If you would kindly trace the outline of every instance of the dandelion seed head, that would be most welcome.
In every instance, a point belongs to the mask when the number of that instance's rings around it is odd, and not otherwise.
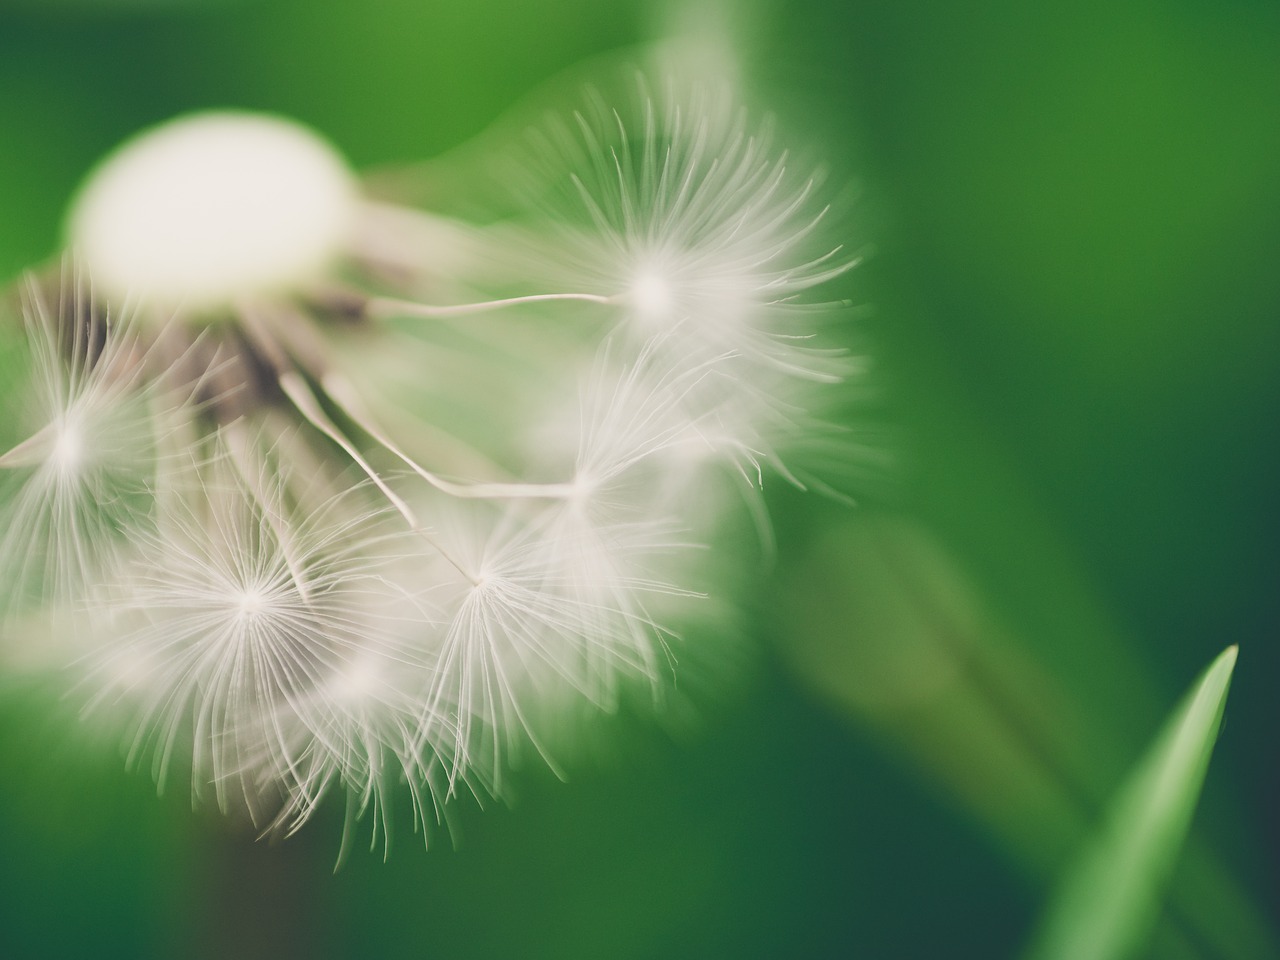
[[[138,135],[106,159],[89,177],[72,207],[68,223],[69,241],[106,295],[121,300],[129,296],[193,310],[222,307],[240,296],[294,288],[318,275],[339,253],[351,227],[356,190],[354,178],[338,153],[313,132],[296,123],[271,116],[245,113],[211,112],[184,117]]]
[[[0,456],[0,589],[52,580],[95,621],[79,643],[87,710],[117,719],[130,756],[163,783],[173,765],[190,771],[193,793],[246,812],[264,830],[296,831],[328,795],[345,793],[351,820],[368,812],[386,830],[387,790],[408,788],[419,824],[461,789],[500,796],[512,760],[531,749],[558,770],[555,743],[566,721],[612,712],[635,690],[662,702],[695,607],[710,621],[728,607],[701,592],[727,579],[712,546],[735,511],[768,528],[760,488],[767,467],[802,484],[777,451],[818,426],[808,397],[855,370],[813,341],[819,309],[796,301],[845,267],[821,235],[812,187],[724,95],[704,91],[652,97],[642,83],[639,100],[615,109],[599,97],[543,137],[542,166],[501,182],[516,188],[516,214],[499,225],[467,226],[364,197],[342,158],[311,131],[275,117],[228,112],[191,115],[138,135],[91,174],[72,207],[68,235],[109,309],[77,294],[71,310],[30,308],[34,403],[26,440]],[[113,303],[133,297],[143,321],[121,324]]]

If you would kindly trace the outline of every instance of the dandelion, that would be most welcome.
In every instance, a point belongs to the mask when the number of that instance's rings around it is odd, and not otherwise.
[[[682,655],[681,627],[728,583],[714,545],[738,487],[764,529],[759,489],[770,472],[800,483],[783,451],[819,431],[816,397],[859,371],[845,354],[818,345],[820,305],[799,300],[852,264],[837,245],[825,246],[816,179],[793,176],[787,158],[721,94],[652,95],[641,83],[636,106],[612,108],[596,93],[569,119],[532,130],[506,169],[514,216],[474,226],[372,198],[336,150],[310,131],[282,118],[230,112],[191,115],[142,134],[102,162],[77,197],[68,222],[73,276],[30,280],[23,313],[31,354],[31,427],[28,438],[0,457],[6,523],[0,558],[14,586],[4,608],[58,604],[96,615],[68,622],[85,713],[119,730],[131,763],[148,766],[161,785],[185,769],[195,794],[247,815],[265,831],[293,832],[333,793],[345,795],[351,822],[368,813],[385,836],[393,792],[408,792],[419,824],[437,820],[453,795],[503,796],[511,765],[530,752],[560,770],[554,733],[560,719],[615,711],[629,687],[661,703]],[[45,290],[57,286],[63,302],[50,311]]]

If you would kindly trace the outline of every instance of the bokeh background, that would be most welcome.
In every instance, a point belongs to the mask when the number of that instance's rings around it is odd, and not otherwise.
[[[1221,741],[1150,955],[1249,958],[1273,955],[1280,888],[1279,774],[1280,450],[1280,7],[1257,0],[954,4],[939,0],[804,0],[666,12],[633,0],[367,0],[0,0],[0,279],[53,255],[67,198],[94,159],[138,128],[195,107],[230,106],[279,111],[322,129],[361,167],[429,159],[469,140],[546,82],[590,58],[627,59],[674,29],[722,30],[721,53],[738,62],[748,103],[777,113],[786,137],[826,163],[863,264],[842,283],[857,307],[848,335],[876,358],[878,397],[850,408],[851,424],[883,438],[894,464],[863,479],[857,509],[772,486],[780,556],[749,590],[751,663],[700,704],[696,725],[618,718],[614,748],[576,766],[567,784],[529,769],[514,808],[457,808],[452,839],[397,835],[389,861],[358,848],[334,873],[342,811],[334,809],[284,844],[260,842],[106,757],[76,746],[46,686],[13,676],[0,681],[0,957],[997,957],[1018,955],[1064,867],[1181,693],[1226,644],[1241,650]]]

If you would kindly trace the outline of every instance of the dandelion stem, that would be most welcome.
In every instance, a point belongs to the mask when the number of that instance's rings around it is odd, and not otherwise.
[[[446,306],[431,305],[405,300],[383,297],[372,297],[365,306],[366,315],[378,317],[406,316],[427,319],[436,319],[467,315],[532,303],[550,301],[581,301],[607,305],[618,303],[618,297],[576,292],[539,294]]]
[[[237,422],[226,428],[227,446],[232,464],[261,508],[264,517],[274,533],[290,576],[302,600],[309,600],[309,591],[290,536],[280,516],[263,488],[260,474],[253,463],[249,440],[242,426]]]
[[[0,469],[12,469],[36,466],[47,459],[50,451],[57,441],[54,436],[58,431],[59,425],[51,422],[0,456]]]
[[[251,309],[242,307],[245,328],[276,372],[276,380],[280,389],[304,418],[339,446],[364,472],[405,520],[411,530],[425,540],[468,581],[475,583],[477,578],[424,529],[408,504],[392,490],[383,478],[364,457],[352,441],[325,412],[317,396],[290,358],[286,346],[282,345],[265,320]],[[346,389],[348,405],[330,392],[335,375],[325,373],[323,363],[317,362],[317,369],[312,371],[312,376],[332,381],[325,388],[326,396],[341,407],[346,415],[362,427],[349,405],[359,406],[355,389]],[[383,446],[412,466],[413,462],[393,448],[390,443],[375,436]],[[339,391],[345,390],[345,383],[339,380]]]
[[[324,412],[317,398],[302,376],[296,370],[285,370],[278,375],[277,381],[281,389],[301,415],[309,422],[339,446],[363,471],[404,519],[412,531],[420,535],[469,581],[476,582],[476,578],[423,528],[409,505],[395,493],[349,439]]]
[[[335,373],[327,373],[321,379],[321,385],[327,394],[357,426],[435,488],[451,496],[462,498],[487,499],[567,499],[576,492],[577,486],[571,482],[539,484],[523,483],[455,483],[444,479],[422,467],[381,431],[362,407],[357,392],[345,378]]]
[[[273,312],[262,316],[262,322],[270,325],[272,336],[278,339],[296,363],[300,364],[312,380],[320,383],[328,399],[340,408],[346,416],[398,457],[408,463],[421,475],[424,470],[411,462],[399,449],[393,449],[383,429],[374,429],[374,418],[363,401],[358,390],[347,377],[335,370],[329,345],[312,320],[302,312],[280,316]],[[468,457],[483,461],[485,469],[501,473],[500,468],[477,450],[433,424],[417,423],[414,428],[420,433],[430,430],[436,438],[463,450]]]

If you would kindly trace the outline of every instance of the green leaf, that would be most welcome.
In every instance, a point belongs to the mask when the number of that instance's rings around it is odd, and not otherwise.
[[[1129,778],[1113,804],[1103,826],[1065,876],[1027,955],[1028,960],[1117,960],[1135,955],[1143,946],[1158,914],[1161,898],[1187,834],[1219,728],[1231,675],[1238,655],[1234,645],[1218,656],[1166,723],[1156,741]]]

